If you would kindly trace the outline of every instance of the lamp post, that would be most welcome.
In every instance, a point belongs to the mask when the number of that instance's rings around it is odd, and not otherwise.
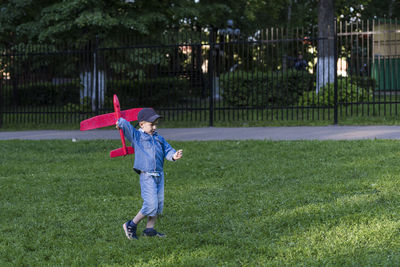
[[[213,81],[213,87],[214,89],[213,96],[215,100],[220,100],[222,92],[219,85],[219,77],[221,72],[228,71],[232,71],[236,68],[236,64],[231,67],[230,66],[233,61],[233,49],[227,49],[231,43],[239,40],[240,32],[238,28],[234,29],[234,24],[233,20],[229,19],[226,24],[227,26],[226,28],[220,29],[217,32],[219,39],[219,43],[214,46],[215,52],[214,54],[216,58],[215,59],[216,64],[215,65],[215,73]],[[224,56],[228,56],[228,64],[227,64],[229,68],[221,68],[221,58]]]
[[[220,59],[224,54],[225,47],[233,40],[238,40],[240,33],[240,29],[233,29],[233,20],[228,20],[226,29],[220,29],[216,31],[212,28],[210,30],[210,38],[209,42],[210,46],[209,55],[208,74],[210,85],[209,112],[209,126],[212,127],[213,126],[214,112],[214,104],[221,99],[222,90],[220,90],[219,81],[219,76],[221,72],[221,68]],[[216,36],[219,36],[219,43],[217,43]],[[235,69],[230,68],[229,71],[233,71]],[[233,61],[233,52],[231,55]]]
[[[234,24],[233,20],[229,19],[226,24],[228,26],[224,29],[219,29],[217,33],[223,36],[228,36],[230,40],[233,37],[235,37],[235,40],[240,34],[240,29],[236,28],[237,29],[233,29]]]

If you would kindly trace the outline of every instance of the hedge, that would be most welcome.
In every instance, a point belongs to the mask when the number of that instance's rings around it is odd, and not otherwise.
[[[112,99],[113,94],[117,94],[121,102],[127,103],[131,106],[143,106],[164,107],[170,105],[175,105],[184,102],[187,97],[198,95],[199,89],[190,87],[190,83],[188,79],[182,78],[157,78],[155,79],[151,79],[140,81],[130,81],[126,80],[120,81],[111,81],[107,82],[107,91],[106,95],[107,99]]]
[[[351,83],[350,79],[341,78],[343,79],[338,79],[338,102],[346,104],[347,103],[360,103],[365,102],[371,99],[373,91],[372,88],[364,88],[354,83]],[[298,106],[317,106],[334,107],[334,83],[329,83],[320,89],[318,93],[314,90],[307,93],[301,98],[299,99]]]
[[[6,102],[6,103],[13,104],[11,103],[17,104],[21,106],[32,106],[55,105],[63,105],[67,103],[79,103],[81,85],[78,80],[77,82],[71,82],[59,84],[54,84],[50,82],[31,83],[23,84],[18,86],[17,97],[19,98],[15,102],[13,88],[12,86],[7,86],[3,87],[3,96]]]
[[[155,79],[150,79],[142,81],[107,81],[106,86],[106,106],[112,107],[112,100],[113,94],[117,94],[120,99],[124,99],[124,103],[129,103],[130,106],[160,106],[175,105],[184,101],[187,97],[199,95],[200,89],[191,87],[189,80],[182,78],[159,78]],[[54,84],[50,82],[31,83],[23,84],[18,86],[18,95],[14,94],[12,85],[3,86],[3,97],[5,105],[34,106],[56,105],[60,106],[72,104],[80,105],[80,90],[83,90],[83,86],[78,79],[76,82],[71,82],[59,84]]]
[[[261,72],[255,71],[251,72],[241,71],[237,71],[225,74],[220,77],[220,86],[225,103],[232,106],[251,106],[255,107],[276,106],[285,106],[295,104],[303,93],[313,90],[315,87],[315,76],[305,71],[299,71],[290,69],[284,72],[280,71],[274,72]]]

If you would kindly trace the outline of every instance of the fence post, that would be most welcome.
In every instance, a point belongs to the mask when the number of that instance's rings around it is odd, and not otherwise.
[[[215,50],[214,30],[211,26],[210,31],[209,41],[210,45],[209,55],[208,70],[208,75],[210,92],[209,93],[209,126],[213,128],[213,124],[214,104],[214,85],[215,87],[214,80],[214,74],[215,76],[214,69],[214,56]]]
[[[338,84],[337,65],[338,57],[337,40],[338,36],[337,31],[337,20],[335,20],[334,25],[334,70],[334,125],[337,125],[338,123]]]
[[[2,92],[3,86],[3,80],[4,78],[2,74],[0,77],[0,128],[2,128],[3,122],[3,111],[5,100],[3,103],[3,96]]]
[[[96,114],[99,114],[100,100],[99,93],[98,70],[98,54],[99,38],[97,34],[96,36],[94,52],[94,71],[93,69],[94,77],[94,86],[95,94],[96,100],[95,98],[96,108]]]

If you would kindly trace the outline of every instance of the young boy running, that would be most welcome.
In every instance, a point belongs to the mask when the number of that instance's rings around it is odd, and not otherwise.
[[[166,141],[165,139],[156,132],[158,119],[161,117],[151,108],[144,108],[138,113],[139,130],[136,130],[129,122],[122,118],[118,120],[116,125],[117,129],[122,129],[125,137],[131,142],[135,150],[134,170],[140,175],[140,179],[141,195],[143,200],[143,204],[141,209],[133,219],[123,224],[123,228],[128,239],[138,239],[136,232],[138,223],[145,218],[148,217],[146,228],[143,232],[144,236],[155,236],[164,237],[165,235],[155,230],[154,228],[158,214],[162,214],[164,201],[164,175],[163,170],[164,158],[171,161],[179,160],[182,156],[182,150],[175,151]]]

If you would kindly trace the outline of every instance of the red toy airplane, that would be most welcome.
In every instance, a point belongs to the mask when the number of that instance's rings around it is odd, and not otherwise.
[[[115,112],[96,116],[89,119],[85,120],[80,123],[80,130],[82,131],[114,125],[115,125],[117,120],[122,117],[128,121],[133,121],[137,120],[137,116],[139,112],[142,108],[136,108],[123,111],[120,110],[120,106],[119,101],[117,95],[114,95],[113,99],[114,107]],[[125,141],[124,135],[122,129],[120,129],[120,135],[122,143],[122,147],[114,150],[110,151],[110,158],[114,157],[123,156],[130,154],[134,154],[134,150],[133,147],[127,147]]]

